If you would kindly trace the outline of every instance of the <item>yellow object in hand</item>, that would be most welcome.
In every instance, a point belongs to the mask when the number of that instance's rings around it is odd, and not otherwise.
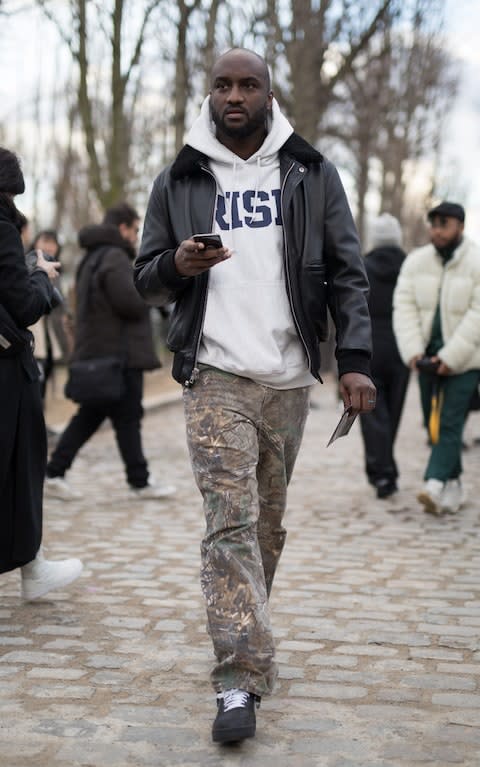
[[[444,398],[442,389],[436,384],[432,392],[431,406],[428,427],[430,439],[433,445],[439,442],[440,430],[441,412]]]

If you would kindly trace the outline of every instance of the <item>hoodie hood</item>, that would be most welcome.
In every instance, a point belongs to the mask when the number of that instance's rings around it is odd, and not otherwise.
[[[365,257],[365,262],[370,281],[373,278],[381,282],[395,284],[402,264],[405,258],[405,253],[401,248],[394,245],[384,245],[384,246],[372,249]]]
[[[135,259],[136,253],[134,248],[127,240],[122,237],[119,230],[115,225],[107,224],[101,224],[99,225],[89,225],[84,227],[79,231],[78,240],[80,246],[88,251],[91,251],[100,247],[105,246],[118,247],[126,252],[131,260]]]
[[[208,96],[203,103],[198,117],[193,124],[186,138],[186,143],[193,148],[204,154],[212,161],[232,165],[241,159],[216,138],[216,129],[210,115],[210,96]],[[274,97],[272,104],[272,115],[269,119],[268,133],[261,147],[245,163],[256,163],[259,157],[263,165],[270,158],[275,158],[281,148],[293,133],[293,128],[287,119],[280,110],[278,103]]]

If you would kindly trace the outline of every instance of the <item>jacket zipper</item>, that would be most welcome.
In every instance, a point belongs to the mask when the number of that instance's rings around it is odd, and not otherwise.
[[[283,227],[284,253],[284,264],[285,268],[287,292],[293,319],[296,329],[305,351],[307,357],[309,370],[311,371],[312,362],[308,347],[302,332],[295,310],[291,286],[291,281],[289,267],[288,247],[285,220],[283,200],[284,200],[284,191],[288,177],[295,166],[295,162],[292,162],[285,175],[281,188],[281,203]]]
[[[209,272],[207,272],[206,279],[206,284],[203,295],[202,302],[202,308],[201,321],[199,326],[192,371],[190,377],[185,381],[184,385],[188,388],[194,385],[199,376],[199,369],[197,366],[197,362],[201,341],[206,311],[209,277]],[[210,175],[212,178],[216,188],[216,180],[214,175],[207,166],[201,165],[202,170]],[[213,231],[214,217],[215,203],[212,211],[210,231]]]

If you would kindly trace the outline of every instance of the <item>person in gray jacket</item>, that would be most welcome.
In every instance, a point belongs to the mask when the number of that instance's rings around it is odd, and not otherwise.
[[[143,372],[161,366],[154,350],[149,308],[134,289],[132,277],[132,263],[136,254],[135,247],[139,229],[139,214],[128,203],[119,203],[106,211],[102,224],[85,226],[79,233],[79,243],[86,251],[77,271],[75,290],[75,340],[72,361],[99,358],[112,355],[125,357],[125,391],[119,401],[82,404],[65,429],[47,464],[45,495],[65,500],[74,500],[79,494],[64,478],[79,450],[98,429],[107,417],[111,420],[119,450],[124,463],[127,481],[133,498],[141,499],[166,497],[176,491],[173,485],[154,483],[150,477],[147,461],[142,448],[141,433],[143,382]]]
[[[173,375],[183,385],[188,444],[195,478],[204,499],[206,531],[202,544],[202,587],[206,598],[208,622],[216,659],[211,679],[217,695],[217,712],[212,732],[214,742],[233,742],[255,735],[257,702],[273,689],[276,673],[268,600],[286,534],[282,525],[287,493],[307,414],[310,386],[319,380],[319,342],[326,338],[328,305],[336,323],[340,390],[345,406],[359,412],[373,409],[376,390],[369,376],[371,344],[367,298],[368,286],[356,231],[338,172],[322,155],[296,134],[274,100],[267,65],[257,53],[235,48],[219,58],[213,66],[210,93],[176,160],[156,178],[149,202],[140,252],[135,265],[135,283],[141,295],[153,305],[175,302],[167,342],[174,352]],[[209,233],[219,236],[222,244],[211,247],[193,236]]]

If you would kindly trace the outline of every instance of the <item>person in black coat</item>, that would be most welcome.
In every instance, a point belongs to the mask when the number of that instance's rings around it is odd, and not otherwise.
[[[84,227],[79,233],[79,243],[86,251],[77,271],[75,289],[75,337],[72,361],[88,360],[114,356],[125,359],[125,392],[118,401],[82,404],[63,432],[48,462],[45,488],[46,496],[71,501],[79,495],[64,478],[81,447],[92,437],[106,418],[111,419],[132,499],[163,498],[175,492],[174,485],[161,485],[150,478],[147,461],[143,452],[141,437],[143,371],[158,368],[160,364],[154,349],[149,307],[138,294],[133,283],[133,263],[139,228],[139,215],[128,203],[118,203],[107,210],[102,223]]]
[[[45,559],[41,550],[42,530],[42,498],[47,446],[45,425],[41,401],[38,369],[33,354],[32,334],[26,329],[51,308],[54,281],[58,275],[58,262],[47,262],[38,251],[36,266],[30,274],[27,269],[20,232],[23,218],[15,206],[14,196],[24,192],[24,180],[18,159],[15,154],[0,146],[0,437],[0,574],[20,567],[22,580],[22,596],[27,599],[35,599],[55,588],[63,587],[75,579],[82,571],[82,563],[76,559],[51,562]]]
[[[401,247],[402,233],[398,220],[386,212],[373,221],[371,235],[371,250],[364,258],[370,286],[369,307],[372,325],[373,350],[372,365],[372,376],[377,389],[377,401],[375,410],[370,413],[362,413],[360,417],[361,429],[365,451],[365,466],[368,480],[376,489],[377,497],[385,498],[397,491],[398,468],[394,456],[394,444],[400,421],[409,379],[409,371],[400,358],[392,326],[392,305],[394,289],[405,254]]]

